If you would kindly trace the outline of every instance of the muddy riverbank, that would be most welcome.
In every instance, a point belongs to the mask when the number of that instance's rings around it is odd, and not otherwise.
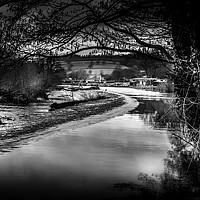
[[[34,136],[34,132],[58,125],[64,123],[72,121],[76,121],[92,115],[100,114],[119,106],[123,105],[125,102],[123,97],[115,94],[106,93],[104,99],[95,100],[82,103],[78,103],[77,105],[71,106],[66,107],[61,109],[57,109],[53,111],[46,110],[45,104],[42,109],[40,107],[40,112],[34,112],[33,109],[29,109],[25,107],[19,109],[14,112],[21,112],[20,117],[20,121],[16,121],[12,119],[12,117],[8,118],[6,124],[1,124],[0,145],[3,145],[5,141],[7,141],[10,139],[20,139],[21,136],[25,136],[30,137]],[[11,112],[13,112],[12,110],[11,108]],[[25,113],[24,108],[26,111]]]

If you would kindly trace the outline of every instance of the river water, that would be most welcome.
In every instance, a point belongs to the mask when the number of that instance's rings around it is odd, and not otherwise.
[[[119,185],[125,183],[131,183],[135,185],[143,185],[142,180],[146,177],[154,177],[154,179],[163,173],[165,169],[164,161],[171,146],[169,142],[169,134],[166,126],[161,123],[154,123],[159,111],[164,109],[170,99],[166,95],[162,95],[158,93],[132,90],[118,90],[118,92],[128,95],[128,98],[137,98],[140,104],[137,108],[130,106],[126,112],[119,116],[113,116],[97,123],[91,123],[76,122],[76,125],[69,129],[67,124],[47,130],[48,134],[24,141],[10,152],[0,154],[0,185],[4,193],[8,196],[11,194],[22,199],[40,199],[46,199],[52,197],[56,199],[121,199],[125,196],[130,195],[131,191],[115,189],[114,185]],[[110,88],[110,91],[115,92],[114,89]]]

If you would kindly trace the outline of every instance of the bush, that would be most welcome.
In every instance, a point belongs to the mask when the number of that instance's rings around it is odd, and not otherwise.
[[[62,81],[66,76],[65,70],[63,68],[59,68],[59,70],[53,71],[55,70],[49,68],[45,68],[38,63],[30,62],[26,62],[21,65],[16,67],[11,70],[8,70],[3,73],[3,75],[0,80],[0,88],[1,102],[10,103],[23,104],[27,104],[32,101],[36,101],[37,97],[41,97],[45,99],[47,98],[45,92],[47,88],[54,88],[56,85],[61,83]]]

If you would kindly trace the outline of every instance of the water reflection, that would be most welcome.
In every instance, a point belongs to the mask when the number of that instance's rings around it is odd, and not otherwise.
[[[180,123],[178,118],[176,116],[176,112],[174,108],[173,107],[174,99],[172,98],[165,99],[163,98],[152,98],[146,99],[140,98],[136,98],[139,102],[139,106],[135,109],[131,111],[128,112],[131,113],[137,113],[139,114],[141,119],[147,124],[152,125],[154,129],[160,129],[165,128],[172,130],[176,130]]]
[[[154,129],[161,128],[166,128],[169,133],[169,137],[171,148],[167,153],[167,158],[164,159],[165,169],[163,173],[159,175],[139,174],[138,179],[145,185],[135,184],[134,182],[128,183],[119,183],[114,185],[113,188],[120,190],[128,190],[132,192],[126,199],[132,198],[137,199],[195,199],[200,199],[200,166],[199,151],[198,146],[191,142],[188,136],[188,130],[185,129],[186,126],[179,121],[173,108],[173,99],[169,104],[164,101],[160,101],[156,100],[151,101],[142,99],[137,99],[142,103],[134,110],[130,113],[140,113],[140,118],[146,123],[152,125]]]

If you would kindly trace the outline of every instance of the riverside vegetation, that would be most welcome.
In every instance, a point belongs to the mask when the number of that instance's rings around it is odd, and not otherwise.
[[[51,66],[49,63],[45,63],[41,62],[27,62],[9,70],[4,68],[4,72],[0,80],[1,84],[0,97],[1,106],[0,108],[1,112],[0,117],[0,128],[1,132],[0,136],[2,141],[9,138],[17,137],[24,134],[30,134],[35,131],[54,126],[57,124],[80,119],[90,115],[104,112],[112,108],[123,104],[123,99],[115,95],[112,95],[98,89],[84,90],[70,91],[65,88],[58,88],[57,85],[61,83],[66,74],[63,68],[61,68],[54,63]],[[59,107],[64,107],[66,102],[77,102],[73,106],[69,106],[65,108],[55,110],[55,105],[62,105]],[[54,109],[50,109],[52,105],[54,105]]]

